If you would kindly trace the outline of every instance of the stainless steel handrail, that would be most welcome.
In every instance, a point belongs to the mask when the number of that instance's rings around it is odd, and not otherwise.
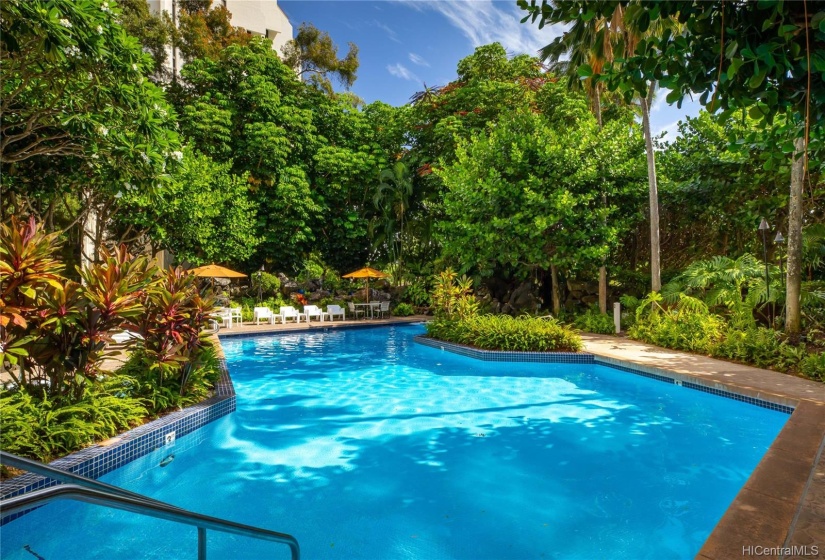
[[[54,478],[58,476],[75,479],[72,483],[55,486],[27,493],[0,501],[0,518],[59,499],[72,499],[194,526],[198,528],[198,560],[206,560],[206,530],[210,529],[289,545],[292,560],[300,560],[300,549],[297,541],[292,535],[237,523],[192,512],[100,482],[38,464],[38,474],[49,472],[49,477]],[[9,453],[0,452],[1,463],[11,465]],[[12,461],[22,465],[27,460],[12,455]]]
[[[0,464],[9,466],[47,477],[63,483],[75,484],[109,493],[162,504],[163,503],[146,496],[133,492],[80,475],[52,467],[43,463],[8,453],[0,450]]]

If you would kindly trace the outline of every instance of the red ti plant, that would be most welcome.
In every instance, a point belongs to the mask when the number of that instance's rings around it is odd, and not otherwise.
[[[0,224],[0,362],[19,386],[27,384],[26,375],[29,352],[28,346],[36,336],[32,322],[41,319],[39,311],[46,289],[61,285],[63,265],[52,256],[58,247],[57,234],[48,234],[32,219],[23,223],[12,216],[11,225]]]
[[[102,262],[79,271],[83,283],[79,284],[61,276],[63,265],[53,257],[58,248],[56,234],[46,234],[31,220],[22,223],[13,218],[10,226],[0,225],[0,359],[18,387],[45,390],[51,396],[66,397],[73,401],[82,398],[86,380],[95,378],[110,332],[124,328],[129,320],[144,313],[141,299],[143,292],[154,280],[154,275],[145,258],[131,258],[123,247],[110,252],[104,249],[101,254]]]
[[[198,365],[204,346],[204,336],[201,332],[214,305],[212,294],[206,291],[202,294],[196,283],[196,277],[178,268],[170,268],[162,273],[160,281],[147,291],[143,300],[146,312],[135,324],[135,328],[143,337],[143,343],[150,371],[155,375],[154,379],[157,387],[162,387],[166,380],[177,387],[181,395],[186,393],[188,380],[192,369]]]
[[[51,393],[68,396],[73,400],[81,398],[87,379],[97,379],[100,363],[108,354],[105,350],[113,332],[130,328],[132,321],[144,313],[142,299],[145,292],[155,281],[155,267],[149,266],[147,257],[131,257],[122,245],[114,250],[101,249],[99,263],[78,270],[82,283],[65,280],[62,284],[46,292],[41,312],[45,319],[39,324],[39,340],[34,344],[37,360],[48,379]]]

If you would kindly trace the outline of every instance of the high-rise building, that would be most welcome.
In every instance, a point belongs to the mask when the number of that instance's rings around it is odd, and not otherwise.
[[[293,28],[287,16],[279,6],[277,0],[213,0],[213,6],[219,5],[224,7],[231,13],[231,24],[244,29],[252,35],[265,37],[272,40],[272,47],[280,56],[282,47],[292,38]],[[147,0],[150,10],[154,13],[168,12],[173,19],[174,24],[178,11],[178,0]],[[182,64],[179,55],[170,48],[168,62],[171,71],[178,73]]]

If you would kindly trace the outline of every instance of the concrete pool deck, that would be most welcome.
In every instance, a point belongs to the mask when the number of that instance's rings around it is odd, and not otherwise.
[[[653,346],[625,338],[584,333],[585,352],[610,360],[657,370],[673,378],[691,381],[708,387],[793,407],[795,411],[701,549],[696,558],[703,560],[723,560],[751,556],[792,559],[825,559],[825,398],[825,385],[794,376]],[[430,319],[424,315],[404,318],[266,325],[241,325],[220,331],[220,337],[347,327],[364,327],[421,322]],[[792,547],[809,547],[795,552],[781,549]],[[818,547],[817,553],[812,555],[813,547]],[[774,553],[764,554],[769,547]]]

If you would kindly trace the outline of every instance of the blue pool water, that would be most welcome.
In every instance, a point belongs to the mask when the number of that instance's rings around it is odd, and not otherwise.
[[[787,419],[785,414],[596,365],[482,362],[413,343],[423,326],[405,326],[221,340],[237,392],[237,412],[104,476],[102,480],[199,512],[294,534],[300,541],[304,559],[416,559],[420,560],[541,559],[692,559]],[[32,552],[48,560],[195,558],[196,529],[84,504],[53,503],[2,527],[2,558],[34,560]],[[288,558],[286,546],[209,532],[209,559]],[[163,468],[158,463],[172,452],[176,459]]]

